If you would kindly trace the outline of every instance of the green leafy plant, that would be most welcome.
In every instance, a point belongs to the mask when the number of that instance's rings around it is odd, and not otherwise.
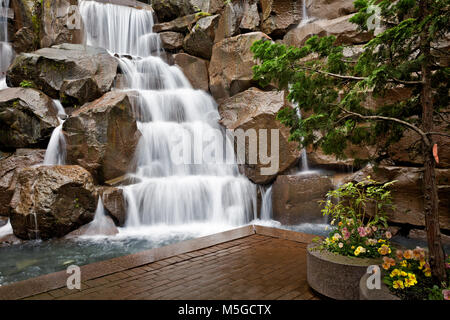
[[[22,81],[21,81],[19,85],[21,86],[19,87],[26,88],[34,88],[35,86],[33,82],[32,81],[24,80]]]
[[[335,226],[328,236],[320,246],[328,251],[347,256],[376,258],[390,254],[392,251],[388,240],[392,237],[391,233],[387,230],[388,226],[385,215],[387,210],[393,207],[389,188],[395,181],[382,184],[378,183],[369,177],[358,183],[349,182],[332,191],[327,193],[328,201],[319,201],[324,207],[321,213],[332,217],[331,225]],[[368,211],[373,211],[371,215]]]
[[[439,201],[435,170],[439,145],[435,139],[439,136],[448,140],[450,133],[436,129],[437,123],[444,127],[448,124],[449,88],[450,71],[447,64],[441,62],[449,53],[439,47],[439,43],[445,43],[446,36],[450,31],[450,0],[402,0],[398,1],[384,0],[357,0],[353,4],[358,12],[351,19],[361,30],[372,36],[361,52],[347,55],[355,49],[337,42],[334,36],[320,37],[314,36],[307,40],[304,46],[299,48],[263,40],[253,43],[252,50],[258,63],[254,68],[254,79],[259,81],[261,86],[274,85],[280,90],[287,90],[289,100],[294,102],[295,108],[285,108],[279,112],[278,119],[292,130],[290,139],[298,142],[301,147],[320,148],[326,154],[333,154],[339,159],[347,158],[346,150],[351,146],[370,146],[374,151],[367,157],[354,160],[357,167],[369,162],[378,163],[387,158],[405,133],[417,137],[417,141],[406,147],[418,149],[423,167],[424,213],[429,242],[428,246],[432,256],[431,267],[434,274],[443,281],[445,280],[444,255],[440,234],[438,205]],[[372,14],[368,9],[373,6],[379,7],[380,34],[375,35],[367,23]],[[375,107],[369,102],[377,98],[388,97],[393,90],[402,90],[407,93],[397,101],[379,99],[381,104]],[[303,118],[298,117],[299,112],[303,113]]]

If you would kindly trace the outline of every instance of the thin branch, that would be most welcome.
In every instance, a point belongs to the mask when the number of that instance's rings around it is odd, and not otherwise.
[[[357,81],[366,80],[369,78],[365,77],[346,76],[343,75],[327,72],[311,68],[308,67],[300,66],[301,69],[307,70],[330,76],[333,77],[341,79],[350,80],[355,80]]]
[[[374,120],[379,121],[377,120],[395,122],[407,127],[419,134],[422,138],[426,145],[430,146],[430,141],[428,138],[427,134],[425,133],[419,128],[408,122],[398,119],[389,117],[381,116],[366,116],[353,112],[347,110],[341,107],[339,107],[343,112],[354,116],[365,120]]]
[[[439,132],[428,132],[425,134],[430,135],[437,135],[441,136],[448,137],[450,138],[450,134],[443,133]]]

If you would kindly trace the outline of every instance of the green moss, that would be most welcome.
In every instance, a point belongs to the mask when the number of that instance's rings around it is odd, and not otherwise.
[[[195,14],[196,19],[199,19],[205,17],[211,16],[211,13],[205,12],[199,12]]]
[[[32,82],[34,81],[23,80],[19,85],[20,87],[25,88],[34,88],[36,87],[34,83]]]

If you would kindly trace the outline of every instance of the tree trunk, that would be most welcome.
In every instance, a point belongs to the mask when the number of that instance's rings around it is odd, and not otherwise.
[[[425,221],[432,274],[440,281],[446,280],[445,257],[441,239],[438,206],[439,201],[437,184],[435,172],[435,160],[432,153],[433,141],[433,137],[429,135],[429,141],[423,141],[424,170],[423,179],[424,205]],[[434,110],[432,94],[431,79],[431,69],[429,64],[432,59],[430,52],[430,44],[427,38],[426,26],[421,38],[421,48],[424,59],[422,63],[422,83],[423,81],[421,96],[423,132],[433,132],[433,114]],[[422,14],[426,15],[428,10],[428,5],[426,0],[421,0],[421,6]]]

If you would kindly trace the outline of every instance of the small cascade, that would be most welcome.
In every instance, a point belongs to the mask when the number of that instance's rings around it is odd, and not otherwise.
[[[86,236],[95,235],[109,235],[111,230],[111,225],[107,217],[103,202],[101,197],[99,197],[94,219],[87,227],[87,228],[83,233],[83,235],[88,235]]]
[[[272,205],[272,186],[271,186],[265,190],[262,190],[261,194],[262,194],[261,215],[261,220],[267,221],[268,220],[272,220],[273,216]]]
[[[164,54],[160,44],[159,35],[151,31],[154,23],[152,12],[110,4],[104,4],[92,1],[80,1],[80,11],[84,24],[88,45],[103,47],[118,58],[121,71],[124,75],[125,82],[121,87],[137,93],[137,98],[133,100],[133,110],[138,121],[138,128],[142,134],[135,156],[137,167],[136,171],[129,174],[138,183],[123,187],[128,208],[126,227],[131,228],[146,226],[177,226],[200,223],[228,226],[238,226],[250,222],[256,215],[256,186],[240,174],[233,154],[231,162],[228,153],[222,157],[215,157],[214,162],[205,161],[205,156],[212,146],[214,150],[223,150],[225,145],[232,146],[232,142],[226,136],[218,123],[220,118],[215,101],[206,92],[193,89],[181,70],[176,66],[169,66],[163,59]]]
[[[11,223],[9,219],[7,224],[1,227],[0,228],[0,238],[4,237],[5,236],[13,234],[13,231]]]
[[[66,144],[64,136],[62,130],[64,122],[67,116],[63,107],[59,100],[54,100],[54,105],[58,113],[59,126],[55,128],[50,139],[45,155],[43,165],[64,165],[66,157]]]
[[[0,0],[0,89],[3,89],[7,87],[6,82],[6,72],[11,62],[14,55],[14,52],[8,40],[8,25],[7,25],[9,10],[9,4],[10,0]]]
[[[305,24],[309,23],[310,19],[310,17],[308,16],[306,0],[303,0],[302,5],[302,19],[301,24]]]
[[[301,150],[301,161],[300,172],[302,173],[309,172],[310,170],[308,162],[306,147]],[[294,106],[296,110],[298,118],[301,120],[302,118],[302,116],[300,108],[299,109],[298,104],[295,103]],[[291,87],[291,85],[289,89],[290,91]]]

